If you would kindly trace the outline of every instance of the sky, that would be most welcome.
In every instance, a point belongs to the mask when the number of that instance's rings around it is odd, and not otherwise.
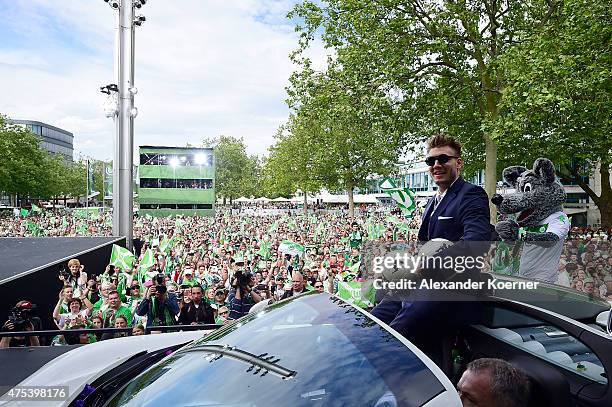
[[[181,146],[201,143],[204,138],[226,135],[245,138],[248,154],[266,154],[277,128],[287,119],[289,111],[285,103],[288,78],[296,68],[289,59],[289,53],[296,49],[298,36],[294,29],[296,21],[287,20],[286,14],[298,0],[149,0],[137,13],[145,15],[146,21],[136,32],[135,86],[139,89],[134,102],[139,112],[135,122],[135,145],[160,145]],[[74,134],[75,159],[80,155],[104,160],[112,158],[115,123],[104,115],[105,96],[99,92],[100,86],[116,82],[114,68],[116,12],[101,0],[0,0],[0,113],[14,119],[38,120],[67,130]],[[317,42],[309,52],[315,67],[323,68],[327,51]]]

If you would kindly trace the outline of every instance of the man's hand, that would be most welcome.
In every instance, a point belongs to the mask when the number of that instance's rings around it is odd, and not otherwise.
[[[2,329],[4,331],[14,331],[15,329],[15,327],[13,323],[8,320],[7,320],[3,326]]]
[[[152,286],[148,289],[146,298],[149,299],[157,293],[156,287],[154,286]]]

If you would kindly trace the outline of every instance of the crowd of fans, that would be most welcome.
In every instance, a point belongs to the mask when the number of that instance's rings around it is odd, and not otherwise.
[[[363,208],[352,220],[344,210],[311,211],[307,214],[293,211],[265,216],[258,216],[229,208],[219,210],[214,217],[176,217],[161,218],[145,216],[135,218],[134,234],[143,244],[131,267],[115,267],[110,265],[99,275],[88,274],[77,258],[69,261],[67,273],[59,277],[62,286],[52,316],[59,329],[131,327],[131,332],[96,335],[63,335],[55,338],[54,343],[88,343],[118,336],[143,334],[146,328],[182,324],[222,324],[247,314],[254,305],[262,301],[279,300],[311,290],[336,294],[340,282],[361,281],[357,265],[361,260],[361,250],[365,241],[390,242],[398,240],[415,241],[422,209],[418,209],[408,220],[399,213]],[[608,300],[612,291],[611,231],[573,228],[566,242],[559,266],[558,283]],[[8,216],[0,219],[0,236],[37,236],[111,235],[110,217],[109,213],[79,217],[66,212],[47,211],[25,217]],[[286,241],[293,243],[291,249],[283,246]],[[37,234],[33,233],[32,223],[36,226]],[[146,268],[140,266],[144,262],[148,263]],[[147,254],[153,259],[144,259]]]

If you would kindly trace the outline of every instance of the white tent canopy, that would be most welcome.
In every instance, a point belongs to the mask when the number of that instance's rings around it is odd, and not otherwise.
[[[262,197],[254,199],[254,202],[268,202],[272,201],[268,198],[264,197]]]
[[[245,197],[241,197],[239,198],[234,200],[234,202],[240,203],[245,202],[251,202],[251,199]]]
[[[271,201],[278,202],[290,202],[290,199],[289,199],[282,197],[278,197],[274,199]]]
[[[378,204],[381,202],[374,195],[362,194],[354,194],[353,199],[355,204]],[[349,200],[348,199],[348,195],[322,195],[321,197],[324,203],[335,204],[348,204]]]

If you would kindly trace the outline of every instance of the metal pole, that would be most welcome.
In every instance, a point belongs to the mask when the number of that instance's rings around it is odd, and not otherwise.
[[[119,184],[113,187],[113,201],[115,214],[113,220],[118,219],[118,236],[126,236],[126,247],[131,251],[133,246],[133,187],[132,183],[133,159],[133,119],[135,115],[133,94],[131,90],[133,86],[131,82],[133,73],[132,63],[133,53],[132,34],[134,19],[134,13],[133,0],[122,0],[119,9],[119,45],[118,66],[119,70],[118,85],[118,155],[116,172],[118,172]]]
[[[120,183],[118,167],[120,159],[120,136],[119,123],[120,101],[118,97],[117,98],[116,114],[113,116],[115,123],[115,136],[113,139],[113,159],[111,164],[112,166],[112,211],[113,227],[112,231],[114,236],[121,236],[120,223],[119,185]],[[115,56],[114,61],[115,67],[115,78],[119,78],[120,66],[120,56],[121,19],[117,11],[115,42]]]
[[[89,159],[86,159],[86,195],[85,193],[86,208],[88,208],[88,202],[89,184],[89,170],[90,172],[89,163]]]

